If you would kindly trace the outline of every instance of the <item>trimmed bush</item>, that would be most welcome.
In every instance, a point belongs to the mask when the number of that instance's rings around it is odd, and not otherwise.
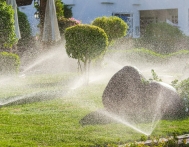
[[[146,49],[143,48],[139,49],[134,49],[126,50],[120,49],[122,50],[117,49],[113,49],[109,50],[108,51],[106,54],[107,57],[112,59],[118,62],[123,62],[125,61],[133,63],[138,63],[140,64],[145,62],[149,63],[153,63],[157,65],[160,64],[166,64],[168,60],[169,62],[170,57],[165,55],[160,54]]]
[[[187,46],[187,43],[188,37],[184,36],[180,30],[176,27],[170,25],[164,22],[162,23],[152,23],[148,25],[143,35],[140,39],[136,39],[136,47],[142,47],[147,48],[159,53],[166,54],[171,53],[177,51],[181,49],[185,49],[186,48],[185,43]]]
[[[84,25],[80,24],[72,27],[67,28],[65,32],[66,46],[66,51],[69,57],[71,57],[80,61],[84,62],[84,68],[86,71],[86,67],[89,62],[90,65],[90,61],[98,57],[106,51],[108,43],[108,39],[106,34],[103,29],[100,28],[96,26],[90,25]]]
[[[120,18],[116,16],[107,17],[105,16],[103,17],[99,17],[95,19],[92,23],[92,25],[98,26],[99,27],[103,29],[106,33],[107,34],[109,43],[113,42],[112,41],[122,37],[126,35],[128,27],[128,25]]]
[[[1,15],[0,20],[0,48],[3,47],[1,48],[5,47],[9,48],[17,42],[15,31],[14,20],[14,9],[13,11],[12,6],[7,5],[6,2],[0,2],[0,17]]]
[[[18,55],[12,53],[4,52],[0,52],[0,65],[1,63],[0,68],[0,74],[7,74],[5,75],[10,74],[14,74],[18,73],[20,64],[20,60]]]

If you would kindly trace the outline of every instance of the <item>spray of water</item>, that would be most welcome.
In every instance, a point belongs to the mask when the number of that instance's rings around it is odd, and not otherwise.
[[[131,124],[130,122],[129,124],[129,121],[121,119],[120,117],[109,112],[105,111],[104,112],[100,112],[112,119],[120,123],[129,127],[133,129],[139,133],[141,133],[147,136],[149,136],[152,132],[152,130],[149,131],[140,129],[136,127],[136,126]]]
[[[64,45],[62,44],[60,44],[60,46],[55,47],[51,49],[48,50],[50,51],[44,51],[37,56],[33,57],[33,58],[29,63],[27,60],[27,64],[24,64],[24,59],[22,59],[23,61],[21,67],[22,65],[22,72],[23,74],[36,73],[40,73],[53,74],[67,72],[76,72],[77,70],[77,60],[75,60],[71,58],[68,57],[65,51]],[[24,58],[26,57],[21,57]],[[27,56],[26,54],[25,56]]]
[[[107,83],[108,81],[114,73],[121,69],[123,66],[128,65],[134,66],[138,67],[144,76],[148,76],[152,74],[150,73],[151,69],[153,69],[160,75],[166,79],[171,77],[171,79],[175,78],[175,75],[170,75],[170,73],[175,70],[173,70],[173,66],[170,66],[171,71],[169,71],[169,65],[158,65],[151,63],[146,63],[144,62],[140,64],[131,62],[126,59],[121,59],[115,55],[110,56],[112,57],[105,57],[105,62],[106,62],[105,66],[103,70],[101,69],[100,71],[95,69],[90,73],[89,80],[89,84],[100,82],[101,84],[102,82]],[[63,72],[65,68],[61,68],[66,66],[68,70],[66,71],[71,71],[69,67],[70,67],[72,63],[75,64],[75,69],[77,69],[77,65],[76,61],[75,61],[71,63],[69,58],[67,56],[64,48],[60,47],[60,48],[55,49],[44,54],[40,56],[33,61],[28,65],[23,65],[24,68],[21,77],[27,76],[28,72],[34,70],[43,68],[44,64],[48,63],[52,63],[44,70],[48,70],[45,72],[48,73],[48,71],[54,71],[54,73],[56,73],[56,69],[60,67]],[[158,112],[159,108],[161,104],[161,99],[158,99],[156,108],[158,113],[154,115],[150,124],[143,128],[138,126],[137,124],[134,124],[128,120],[122,119],[114,114],[111,114],[110,112],[104,111],[100,113],[102,113],[110,118],[131,128],[135,130],[140,133],[147,135],[150,135],[158,123],[158,122],[160,118]],[[25,95],[13,97],[12,99],[8,99],[0,101],[0,105],[7,105],[14,102],[32,97],[35,97],[41,95],[41,91],[40,93],[32,93]],[[74,90],[75,92],[78,88],[82,88],[83,87],[84,83],[83,77],[82,77],[78,79],[78,80],[71,84],[70,89],[67,94],[73,93]],[[90,110],[99,109],[96,105],[95,107],[95,103],[91,102],[89,106],[85,101],[81,101],[83,102],[78,104],[78,103],[73,101],[76,105],[82,104],[82,107],[86,107]],[[1,78],[0,81],[0,86],[1,86],[5,83],[13,84],[11,83],[11,79],[12,78],[9,77],[5,78]],[[58,62],[52,62],[55,58]],[[59,63],[60,64],[55,64],[55,63]]]
[[[149,136],[153,131],[156,127],[158,123],[162,116],[161,112],[160,111],[161,104],[163,100],[162,97],[161,93],[159,93],[159,95],[156,101],[156,106],[154,109],[156,110],[152,111],[156,113],[153,113],[151,118],[151,122],[144,123],[144,124],[134,121],[128,120],[130,119],[124,118],[124,119],[117,115],[112,113],[105,110],[101,111],[97,111],[97,113],[98,113],[109,118],[110,119],[122,124],[133,129],[134,130],[139,133],[141,133],[147,136]],[[74,98],[73,100],[69,99],[73,104],[78,106],[79,107],[86,108],[91,111],[102,109],[97,106],[95,102],[91,100],[87,101],[85,99],[79,98],[79,102]],[[70,88],[68,95],[72,95],[73,93],[77,93],[77,90],[85,88],[84,87],[84,82],[83,85],[80,83],[81,78],[80,81],[79,79],[77,84],[77,82],[73,84]],[[94,80],[93,82],[95,82]],[[81,84],[78,84],[79,83]]]

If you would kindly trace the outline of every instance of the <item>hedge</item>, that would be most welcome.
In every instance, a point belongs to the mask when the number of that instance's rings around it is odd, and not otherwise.
[[[13,11],[12,6],[7,5],[6,2],[0,2],[0,17],[1,15],[0,20],[0,47],[9,47],[7,48],[12,47],[17,41],[16,34],[15,34],[14,17],[14,9]]]
[[[12,53],[4,52],[0,52],[0,73],[1,75],[14,74],[18,73],[20,64],[20,59],[18,55]]]

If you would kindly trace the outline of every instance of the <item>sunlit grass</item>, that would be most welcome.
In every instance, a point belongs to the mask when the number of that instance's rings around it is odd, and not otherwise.
[[[14,104],[10,106],[0,107],[0,146],[26,147],[27,146],[38,147],[47,146],[51,147],[82,146],[105,146],[108,144],[122,144],[139,140],[143,134],[139,133],[123,124],[114,121],[112,122],[99,124],[95,122],[83,125],[80,121],[89,114],[99,110],[104,109],[102,102],[102,94],[107,83],[102,82],[98,84],[94,82],[86,86],[82,86],[72,90],[73,81],[79,76],[76,74],[65,73],[67,74],[35,75],[27,76],[23,78],[15,77],[2,83],[5,85],[0,85],[0,100],[33,94],[33,93],[37,93],[39,97],[41,93],[47,93],[44,98],[51,98],[47,100],[37,101],[32,103]],[[173,135],[173,133],[182,134],[189,133],[189,117],[178,120],[161,120],[156,127],[151,136],[165,137]],[[163,59],[165,57],[149,52],[153,55],[150,59],[155,57]],[[35,99],[35,96],[30,97]],[[147,55],[147,52],[143,53]],[[141,124],[143,127],[145,124]],[[55,94],[60,93],[62,94]]]
[[[92,124],[82,126],[80,122],[84,117],[90,113],[98,110],[103,108],[101,97],[106,84],[91,84],[90,85],[81,87],[77,89],[73,90],[67,91],[67,94],[48,101],[37,102],[29,104],[15,105],[0,108],[0,114],[1,118],[0,125],[0,146],[15,146],[19,147],[24,146],[88,146],[104,146],[108,144],[123,144],[131,141],[140,140],[142,134],[138,133],[134,130],[122,124],[114,122],[106,124]],[[170,121],[166,120],[160,121],[158,125],[151,135],[162,136],[172,135],[172,133],[176,132],[180,134],[189,132],[189,126],[187,125],[189,122],[189,118],[185,118],[184,120],[178,120]],[[64,90],[64,87],[61,88]]]
[[[19,75],[17,76],[1,78],[0,80],[4,81],[3,82],[0,86],[0,99],[11,97],[18,96],[26,94],[35,93],[45,91],[54,90],[59,91],[57,90],[62,90],[63,87],[67,87],[70,80],[74,80],[76,78],[77,74],[70,73],[66,73],[62,75],[60,74],[39,75],[35,75],[20,77]]]

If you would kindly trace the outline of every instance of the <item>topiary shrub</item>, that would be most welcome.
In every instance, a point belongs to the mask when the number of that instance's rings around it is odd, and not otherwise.
[[[17,41],[16,34],[15,34],[14,17],[14,9],[13,11],[12,6],[7,5],[6,2],[0,2],[0,17],[1,15],[0,20],[0,48],[5,48],[3,47],[11,48]]]
[[[14,74],[18,73],[20,64],[20,59],[18,55],[12,53],[4,52],[0,52],[0,64],[1,62],[0,69],[0,74],[4,75],[4,74],[8,75],[6,74]]]
[[[103,29],[106,33],[107,34],[109,43],[113,42],[112,41],[122,37],[125,36],[128,28],[128,25],[120,18],[116,16],[107,17],[105,16],[103,17],[99,17],[95,19],[92,23],[92,25],[98,26],[99,27]]]
[[[84,69],[86,73],[87,65],[89,70],[90,61],[98,57],[105,52],[108,44],[108,39],[106,34],[103,29],[100,28],[96,26],[90,25],[84,25],[80,24],[80,25],[73,26],[66,29],[65,33],[66,45],[66,51],[69,57],[71,57],[75,59],[78,59],[78,61],[82,61],[84,64]]]
[[[145,30],[145,32],[141,38],[140,39],[136,39],[135,45],[137,46],[135,47],[142,47],[147,48],[159,53],[164,54],[171,53],[179,50],[184,48],[184,46],[179,44],[182,42],[186,42],[186,40],[188,40],[186,36],[185,37],[179,29],[179,28],[172,26],[171,25],[164,22],[162,23],[153,23],[149,24]]]

